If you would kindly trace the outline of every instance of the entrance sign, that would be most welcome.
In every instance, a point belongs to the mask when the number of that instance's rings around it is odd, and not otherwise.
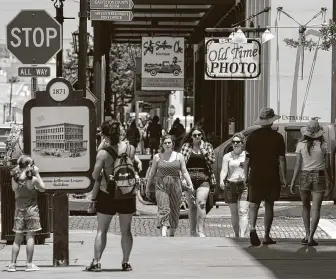
[[[69,193],[81,191],[86,192],[91,190],[93,183],[91,176],[94,165],[96,150],[96,120],[95,107],[92,101],[85,98],[82,91],[74,91],[70,82],[62,78],[55,78],[48,83],[45,92],[36,92],[36,99],[31,99],[24,106],[23,113],[24,136],[25,140],[24,153],[32,155],[37,166],[39,167],[41,176],[45,184],[47,191],[61,191]]]
[[[103,10],[92,10],[90,13],[90,17],[92,21],[132,21],[133,17],[133,13],[130,11],[123,11]]]
[[[48,77],[52,74],[51,73],[50,67],[19,67],[18,70],[18,76],[21,77]]]
[[[50,96],[54,101],[61,102],[67,99],[69,95],[70,91],[70,87],[69,87],[68,83],[62,82],[64,81],[60,81],[52,84],[49,88],[49,94]]]
[[[128,10],[133,8],[134,4],[132,0],[91,0],[90,3],[91,6],[90,7],[91,10],[96,9],[100,9],[119,10]]]
[[[261,46],[259,41],[252,39],[248,39],[248,43],[244,44],[231,43],[227,38],[205,38],[206,65],[205,72],[205,80],[237,80],[256,79],[260,76],[261,70]]]
[[[184,37],[142,37],[141,84],[141,90],[184,90]]]
[[[46,10],[21,10],[15,18],[8,24],[6,29],[7,31],[7,48],[22,64],[45,64],[57,54],[62,48],[62,27]]]

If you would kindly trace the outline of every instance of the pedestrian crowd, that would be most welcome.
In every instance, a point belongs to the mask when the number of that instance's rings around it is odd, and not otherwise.
[[[229,205],[233,230],[236,237],[243,237],[249,232],[250,241],[253,246],[259,246],[261,242],[256,231],[256,223],[261,202],[264,201],[265,212],[263,244],[271,245],[277,243],[270,235],[274,212],[274,202],[280,198],[281,186],[286,186],[286,169],[285,144],[283,136],[272,128],[272,124],[280,118],[271,108],[263,108],[255,124],[261,126],[246,137],[241,133],[236,133],[231,139],[233,150],[223,155],[218,185],[211,165],[217,160],[212,146],[207,140],[201,126],[195,125],[187,134],[177,119],[168,134],[163,135],[158,117],[154,117],[148,131],[152,157],[152,164],[148,173],[146,185],[146,194],[149,198],[151,186],[155,185],[155,195],[158,208],[157,226],[162,237],[173,237],[178,227],[181,201],[183,192],[189,204],[190,237],[205,237],[204,227],[207,203],[212,199],[215,186],[219,185],[224,192],[225,200]],[[94,170],[92,176],[95,182],[92,194],[91,213],[96,212],[98,224],[94,245],[93,260],[85,270],[90,271],[101,271],[101,258],[106,246],[107,234],[112,217],[118,213],[121,233],[121,246],[123,255],[121,266],[123,271],[131,271],[130,256],[133,245],[133,239],[131,231],[132,218],[136,211],[136,193],[139,182],[139,173],[142,169],[142,164],[135,152],[140,139],[135,122],[126,131],[118,121],[110,120],[103,123],[100,127],[101,142],[98,148]],[[289,189],[294,194],[296,181],[299,177],[299,190],[303,205],[302,216],[306,232],[301,243],[308,246],[317,246],[314,235],[318,225],[323,197],[330,193],[330,180],[328,156],[328,146],[323,136],[323,129],[317,119],[313,119],[301,130],[302,136],[296,147],[296,163],[293,177]],[[34,247],[34,233],[41,229],[37,201],[37,192],[45,191],[43,182],[39,174],[39,169],[32,158],[24,154],[17,160],[17,166],[11,171],[12,183],[16,204],[13,230],[16,233],[12,251],[12,261],[7,271],[16,271],[16,262],[24,234],[27,236],[27,271],[34,271],[40,269],[32,263]],[[312,217],[309,216],[312,208]]]

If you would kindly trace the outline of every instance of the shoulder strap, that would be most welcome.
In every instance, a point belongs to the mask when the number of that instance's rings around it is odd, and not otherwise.
[[[109,146],[105,147],[104,146],[103,150],[107,151],[112,157],[114,160],[118,157],[118,155],[116,151],[112,148]]]
[[[105,147],[101,150],[104,150],[108,152],[112,157],[114,161],[115,161],[118,156],[117,152],[112,148],[109,146]],[[108,178],[104,168],[103,167],[103,172],[105,179],[106,183],[108,180]]]

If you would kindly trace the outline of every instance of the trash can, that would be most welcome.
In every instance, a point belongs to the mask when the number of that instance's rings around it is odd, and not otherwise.
[[[14,240],[15,234],[12,230],[14,222],[15,202],[15,198],[14,193],[12,189],[11,183],[10,170],[15,166],[0,166],[0,175],[1,197],[1,239],[6,240],[7,244],[12,244]],[[42,231],[36,232],[35,239],[36,244],[45,244],[45,239],[50,237],[49,212],[48,200],[49,194],[38,193],[38,204],[40,215],[40,220]]]

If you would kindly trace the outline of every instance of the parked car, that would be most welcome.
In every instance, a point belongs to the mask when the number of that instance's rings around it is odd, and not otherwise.
[[[306,126],[306,123],[299,122],[301,123],[284,123],[273,125],[273,128],[282,134],[285,139],[287,167],[287,184],[290,184],[293,176],[296,159],[295,151],[298,140],[302,138],[300,128]],[[214,198],[214,205],[218,201],[224,201],[223,192],[219,186],[219,179],[222,163],[223,155],[233,150],[231,140],[232,142],[232,137],[215,149],[216,162],[213,165],[213,170],[216,176],[217,182]],[[335,187],[335,161],[336,139],[336,124],[321,123],[325,132],[324,137],[328,144],[331,167],[330,174],[332,174],[332,183]],[[297,188],[295,188],[295,195],[291,194],[288,187],[282,189],[280,199],[285,200],[300,200],[298,185],[296,181]],[[261,127],[257,125],[255,125],[241,131],[246,137],[256,129]],[[327,200],[336,200],[336,188],[334,187],[332,192]]]

